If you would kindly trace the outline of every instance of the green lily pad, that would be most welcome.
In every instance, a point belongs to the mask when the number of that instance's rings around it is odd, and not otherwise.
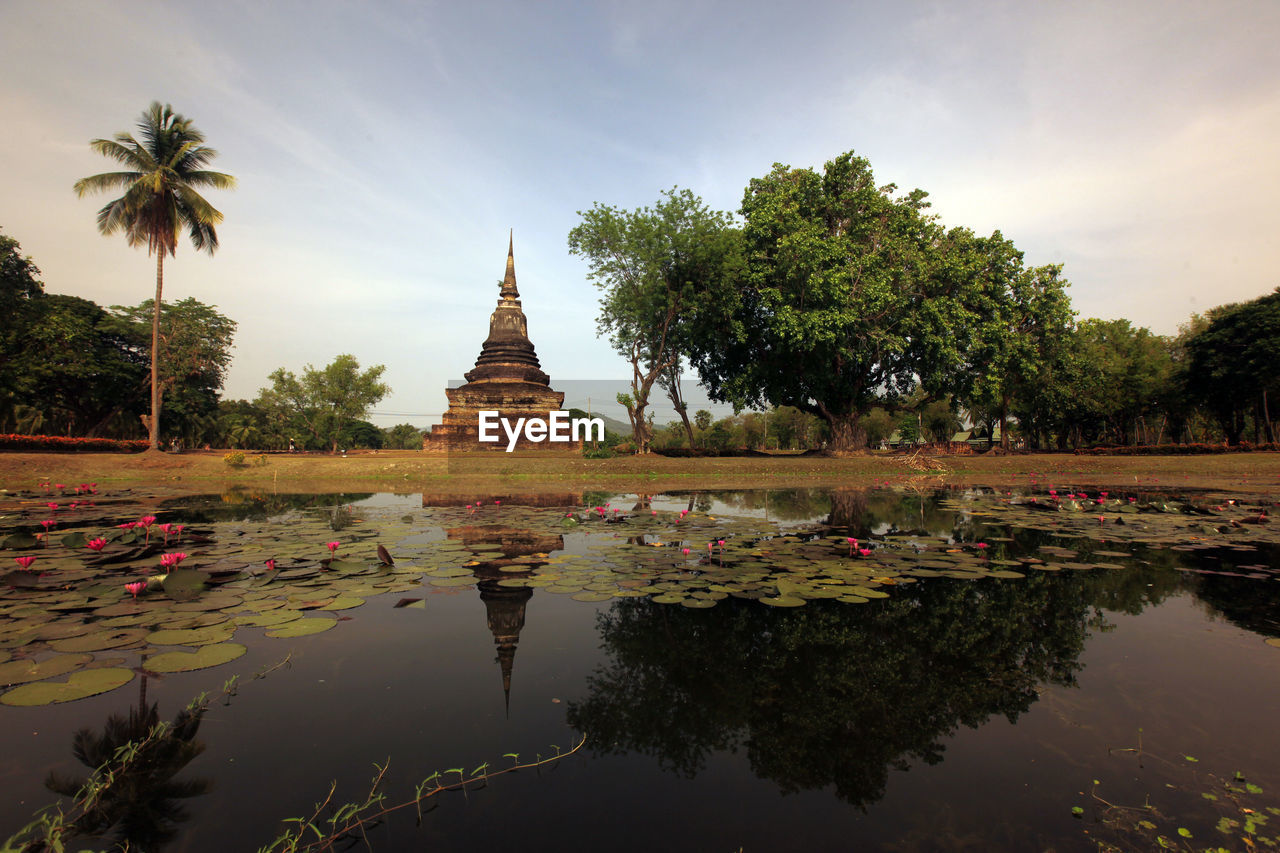
[[[245,654],[247,650],[245,646],[235,643],[223,643],[204,646],[194,652],[172,652],[164,653],[145,659],[143,665],[145,669],[158,673],[174,673],[191,671],[216,666],[238,658]]]
[[[137,628],[120,628],[96,632],[84,635],[51,642],[50,647],[59,652],[89,652],[124,647],[144,640],[150,632]]]
[[[16,533],[10,535],[3,540],[2,547],[6,549],[19,550],[24,550],[33,548],[37,545],[37,541],[33,536],[23,533]]]
[[[336,620],[319,618],[300,618],[286,623],[266,632],[266,636],[277,638],[289,638],[300,637],[318,633],[329,630],[337,624]]]
[[[220,626],[186,629],[164,629],[153,632],[146,637],[147,641],[154,645],[206,646],[226,642],[234,633],[234,627],[230,627]]]
[[[612,599],[614,597],[612,593],[600,591],[589,591],[589,590],[574,594],[570,597],[574,600],[586,602],[598,602]]]
[[[0,685],[17,685],[59,676],[81,668],[94,659],[89,654],[63,654],[38,662],[30,660],[18,660],[0,664]]]
[[[268,612],[257,614],[247,614],[239,615],[233,618],[233,623],[240,626],[261,627],[272,627],[303,618],[302,614],[299,610],[291,609],[275,609]]]
[[[336,611],[352,609],[361,606],[366,603],[364,599],[354,596],[339,595],[329,603],[319,609],[330,611]]]
[[[804,599],[792,596],[778,595],[780,596],[766,596],[762,597],[758,600],[767,605],[778,607],[793,607],[802,606],[806,603]]]
[[[134,676],[133,670],[121,668],[99,668],[82,670],[71,674],[66,682],[46,681],[22,685],[0,696],[0,703],[13,706],[40,706],[76,700],[110,691],[131,681]]]
[[[206,582],[206,577],[204,573],[193,569],[176,568],[169,572],[162,583],[163,590],[169,597],[179,601],[194,599],[204,587]]]

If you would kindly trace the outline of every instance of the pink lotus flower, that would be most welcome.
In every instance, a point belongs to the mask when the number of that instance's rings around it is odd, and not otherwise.
[[[52,511],[56,511],[59,505],[54,502],[50,502],[45,505]]]
[[[59,490],[63,490],[65,487],[65,485],[61,483],[57,483],[56,485],[55,483],[55,488]]]
[[[987,549],[989,547],[987,543],[983,542],[979,542],[975,544],[975,547],[981,550]]]
[[[97,552],[101,552],[107,543],[105,539],[100,537],[88,541],[85,546]]]
[[[652,516],[656,516],[658,514],[656,510],[652,510],[651,513]]]
[[[871,549],[865,548],[861,548],[857,551],[863,558],[868,557],[872,553]]]
[[[37,557],[35,556],[25,556],[13,558],[20,565],[22,569],[27,570],[36,561]]]
[[[161,565],[166,568],[173,568],[180,564],[188,555],[180,552],[172,552],[161,555],[160,560]]]
[[[686,547],[682,549],[682,554],[687,555],[690,553],[690,549]]]
[[[148,528],[156,521],[156,517],[152,515],[141,516],[139,523],[140,525]]]
[[[135,600],[140,592],[141,592],[146,588],[147,584],[145,581],[138,581],[136,582],[126,583],[125,586],[126,590],[130,592]]]
[[[41,522],[45,528],[46,532],[53,527],[56,526],[56,521],[52,519],[48,519]]]
[[[181,524],[176,524],[172,526],[172,530],[175,535],[180,537],[183,531],[185,526]]]
[[[326,546],[331,554],[332,555],[340,546],[340,542],[336,541],[326,543]]]
[[[266,569],[270,571],[275,569],[276,562],[274,558],[265,560]]]
[[[126,530],[132,530],[138,524],[135,522],[127,522],[120,524],[116,525],[119,529]]]
[[[501,500],[499,499],[495,499],[494,503],[497,507],[501,505]]]

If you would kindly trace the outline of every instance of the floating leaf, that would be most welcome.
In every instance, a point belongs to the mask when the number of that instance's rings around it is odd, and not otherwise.
[[[329,630],[337,624],[336,620],[320,618],[301,618],[289,622],[266,632],[266,636],[277,638],[292,638],[305,636]]]
[[[89,654],[63,654],[37,662],[33,660],[18,660],[0,664],[0,685],[15,685],[60,676],[81,668],[94,659]]]
[[[158,673],[171,673],[184,672],[216,666],[238,658],[245,654],[247,650],[245,646],[235,643],[223,643],[204,646],[194,652],[173,652],[163,653],[146,659],[143,664],[144,669]]]
[[[124,647],[144,640],[148,634],[147,630],[132,628],[120,628],[110,630],[98,631],[80,636],[51,642],[50,647],[57,651],[66,652],[89,652]]]
[[[158,630],[146,636],[147,642],[157,645],[203,646],[226,642],[234,633],[234,627],[217,626],[200,628],[184,629]]]
[[[76,700],[110,691],[133,680],[134,674],[130,669],[108,667],[82,670],[71,674],[66,682],[46,681],[22,685],[0,696],[0,703],[15,706],[40,706]]]

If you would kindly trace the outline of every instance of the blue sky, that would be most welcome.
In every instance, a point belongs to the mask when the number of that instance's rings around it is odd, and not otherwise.
[[[0,187],[0,227],[34,258],[49,291],[83,296],[104,304],[137,304],[154,290],[154,259],[96,231],[93,215],[105,199],[76,199],[74,180],[112,167],[88,148],[89,140],[129,129],[153,99],[194,119],[240,188],[208,195],[225,216],[214,258],[182,246],[166,267],[166,300],[195,296],[240,323],[226,395],[252,398],[274,368],[324,364],[343,351],[385,366],[393,394],[377,407],[377,423],[429,423],[445,406],[443,388],[473,365],[497,296],[509,229],[514,229],[517,273],[533,340],[552,379],[626,379],[628,366],[595,334],[596,292],[565,244],[578,213],[596,201],[629,208],[653,203],[665,187],[689,187],[717,209],[737,210],[746,183],[778,162],[815,167],[849,149],[869,158],[881,182],[928,190],[942,222],[1010,236],[1033,264],[1062,263],[1080,316],[1123,317],[1167,335],[1195,311],[1261,296],[1280,284],[1280,167],[1274,149],[1280,134],[1280,3],[1266,2],[625,3],[7,2],[0,6]]]

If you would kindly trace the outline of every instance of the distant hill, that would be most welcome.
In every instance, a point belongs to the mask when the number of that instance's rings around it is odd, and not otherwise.
[[[632,433],[631,426],[627,423],[600,413],[589,414],[584,410],[577,408],[571,408],[567,410],[572,418],[578,418],[597,417],[602,419],[604,423],[606,431],[612,433],[625,437],[630,437]]]

